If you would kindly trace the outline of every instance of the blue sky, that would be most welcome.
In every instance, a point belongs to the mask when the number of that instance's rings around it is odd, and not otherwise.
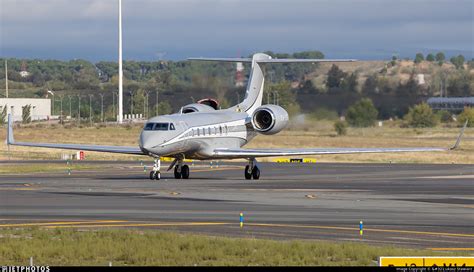
[[[470,59],[474,51],[474,0],[403,0],[397,1],[375,0],[360,0],[356,1],[338,0],[329,1],[317,0],[270,1],[252,0],[176,0],[172,1],[146,0],[123,0],[124,58],[130,60],[182,59],[195,56],[233,57],[259,51],[292,52],[306,50],[320,50],[332,58],[387,59],[396,53],[403,57],[412,57],[419,51],[426,53],[441,50],[449,55],[461,53]],[[1,57],[58,59],[117,60],[117,0],[0,0]]]

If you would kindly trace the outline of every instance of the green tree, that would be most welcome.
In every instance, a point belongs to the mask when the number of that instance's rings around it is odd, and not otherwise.
[[[348,108],[346,115],[346,119],[348,123],[352,126],[357,127],[368,127],[374,125],[378,114],[378,112],[373,103],[370,99],[364,98],[354,104]]]
[[[329,89],[332,88],[339,88],[341,84],[341,81],[346,77],[346,73],[341,70],[337,65],[333,64],[327,74],[327,78],[326,85]]]
[[[455,69],[463,69],[463,64],[464,66],[465,59],[463,55],[459,55],[455,57],[452,57],[450,60],[452,64],[457,68]]]
[[[334,128],[338,136],[346,135],[347,133],[347,126],[348,128],[347,122],[339,120],[334,123]]]
[[[457,118],[460,125],[464,125],[467,119],[468,121],[468,127],[474,127],[474,108],[470,107],[465,107],[462,113],[459,114],[458,118]]]
[[[357,88],[358,81],[357,80],[357,72],[356,74],[355,72],[348,75],[346,75],[345,79],[344,77],[341,83],[341,87],[346,91],[352,92],[356,92],[357,91],[356,87]]]
[[[264,93],[270,92],[272,95],[272,97],[276,97],[280,106],[287,110],[290,117],[295,115],[299,113],[300,109],[299,105],[296,100],[296,96],[295,92],[291,88],[291,83],[288,81],[281,81],[283,82],[272,84],[266,84],[264,88],[265,88]]]
[[[431,53],[430,53],[426,56],[426,60],[432,62],[435,60],[435,56]]]
[[[424,103],[420,103],[422,104],[419,104],[409,108],[409,112],[406,114],[404,118],[408,125],[412,127],[433,127],[437,124],[437,119],[431,108],[428,104]]]
[[[22,107],[22,123],[26,124],[31,122],[31,105],[26,105]]]
[[[441,66],[445,60],[445,56],[443,52],[439,52],[437,53],[435,58],[439,65]]]
[[[423,61],[424,59],[424,57],[422,53],[417,53],[415,57],[415,58],[414,62],[417,63],[419,63]]]
[[[4,105],[6,106],[0,107],[1,108],[2,108],[0,114],[0,125],[4,125],[6,123],[7,109],[7,105]]]

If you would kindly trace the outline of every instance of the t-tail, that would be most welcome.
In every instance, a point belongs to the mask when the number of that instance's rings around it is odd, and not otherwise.
[[[264,86],[264,78],[263,65],[267,63],[306,63],[329,62],[349,62],[356,61],[353,59],[272,59],[272,57],[263,53],[256,53],[250,58],[189,58],[189,60],[208,61],[231,62],[244,62],[251,63],[251,70],[249,80],[247,85],[245,99],[240,103],[230,109],[234,109],[247,112],[250,116],[256,109],[262,105],[263,92]]]

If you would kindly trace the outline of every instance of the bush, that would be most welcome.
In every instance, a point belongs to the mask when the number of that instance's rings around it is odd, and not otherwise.
[[[439,120],[444,123],[448,123],[452,121],[453,121],[452,115],[449,111],[445,110],[441,110],[436,113],[436,114]]]
[[[348,128],[347,122],[339,120],[334,123],[334,128],[337,134],[338,135],[340,136],[348,134],[347,133],[347,126]]]
[[[465,107],[463,111],[458,117],[458,121],[460,125],[464,125],[467,119],[468,121],[468,127],[474,127],[474,108],[466,107]]]
[[[368,127],[374,125],[378,114],[377,110],[370,99],[364,98],[353,105],[349,107],[346,115],[346,119],[348,123],[352,126],[357,127]]]
[[[410,107],[409,111],[405,116],[404,118],[410,127],[432,127],[436,125],[437,121],[437,119],[431,108],[428,104],[424,103],[420,103],[422,104],[415,105],[414,107]]]

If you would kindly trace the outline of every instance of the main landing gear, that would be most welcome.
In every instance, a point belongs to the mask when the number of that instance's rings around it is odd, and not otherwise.
[[[245,168],[245,173],[244,171],[245,179],[249,180],[253,178],[254,180],[258,180],[260,176],[260,171],[257,165],[255,164],[257,163],[255,159],[256,158],[251,158],[250,160],[249,158],[249,163]]]
[[[188,165],[184,165],[182,160],[178,160],[177,164],[174,168],[174,175],[175,179],[187,179],[189,178],[190,170]]]
[[[150,172],[149,176],[151,180],[160,180],[161,176],[160,170],[161,166],[161,162],[159,158],[158,158],[154,160],[153,170],[151,171]]]

